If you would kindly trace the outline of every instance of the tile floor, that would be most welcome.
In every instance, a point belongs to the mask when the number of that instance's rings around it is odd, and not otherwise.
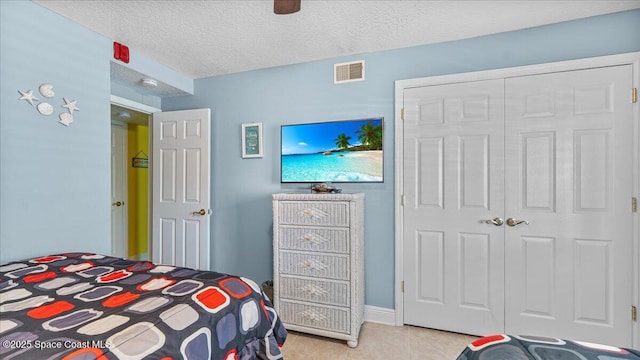
[[[346,360],[350,359],[373,360],[401,359],[414,360],[455,360],[466,345],[478,338],[471,336],[410,326],[397,327],[373,323],[365,322],[360,332],[359,343],[356,348],[349,348],[344,341],[290,331],[282,350],[285,360]]]

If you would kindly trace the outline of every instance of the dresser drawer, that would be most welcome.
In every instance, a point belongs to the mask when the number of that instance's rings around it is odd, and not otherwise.
[[[349,255],[330,255],[282,250],[280,253],[278,265],[279,265],[280,273],[284,274],[299,275],[313,277],[317,277],[340,280],[349,280],[350,276],[349,259]]]
[[[349,246],[350,242],[349,235],[349,229],[345,228],[315,227],[307,227],[281,226],[279,234],[279,245],[280,249],[300,250],[341,253],[349,253]]]
[[[331,202],[313,201],[295,202],[281,201],[279,208],[279,224],[304,225],[322,225],[342,227],[346,227],[350,225],[349,210],[349,202]]]
[[[281,276],[279,285],[280,297],[290,299],[331,305],[340,306],[350,306],[350,286],[349,282],[341,281],[334,281],[317,279],[293,277],[289,276]]]
[[[348,334],[350,331],[350,312],[349,308],[341,308],[326,306],[314,305],[281,299],[279,306],[278,313],[284,324],[291,324],[324,330]]]

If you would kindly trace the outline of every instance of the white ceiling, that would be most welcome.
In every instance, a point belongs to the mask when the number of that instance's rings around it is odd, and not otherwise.
[[[515,1],[502,0],[492,1],[468,0],[464,1],[350,0],[302,0],[301,11],[290,15],[274,15],[272,0],[149,1],[67,0],[35,0],[35,2],[155,60],[191,78],[198,78],[369,52],[454,40],[519,29],[636,8],[640,8],[640,0],[545,1],[541,0]]]

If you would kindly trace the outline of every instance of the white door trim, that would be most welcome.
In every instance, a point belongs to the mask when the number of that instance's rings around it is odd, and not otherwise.
[[[142,113],[149,114],[162,111],[161,109],[140,103],[124,98],[114,95],[110,95],[111,104],[134,110]]]
[[[155,112],[160,112],[163,110],[131,100],[114,95],[110,95],[110,104],[126,108],[149,115],[150,116]],[[147,225],[148,237],[147,242],[148,246],[147,251],[148,256],[151,256],[152,252],[152,242],[150,241],[151,235],[151,220],[153,215],[152,208],[153,191],[152,180],[152,165],[150,163],[148,181],[148,214]],[[148,148],[150,154],[153,150],[152,143],[153,132],[151,120],[149,117],[148,128],[149,133],[148,136]]]
[[[403,94],[405,89],[416,87],[439,85],[451,83],[464,82],[523,76],[589,68],[629,64],[633,65],[633,87],[640,88],[640,52],[630,53],[558,62],[492,70],[401,80],[395,81],[395,149],[394,153],[395,167],[395,274],[394,296],[395,304],[395,322],[397,326],[402,326],[404,322],[403,295],[402,288],[404,262],[403,255],[403,230],[402,226],[403,212],[402,203],[404,175],[403,170],[403,121],[402,117],[403,105]],[[637,102],[633,107],[634,132],[633,139],[633,163],[638,164],[633,170],[633,192],[635,197],[640,197],[640,186],[639,182],[640,170],[640,110]],[[634,233],[633,244],[634,259],[633,303],[640,308],[640,260],[640,228],[637,212],[633,220]],[[635,348],[640,348],[640,321],[636,321],[633,325],[633,339]]]

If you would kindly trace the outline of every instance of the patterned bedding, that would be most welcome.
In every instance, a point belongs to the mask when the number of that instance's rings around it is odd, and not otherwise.
[[[552,338],[528,336],[493,335],[478,339],[467,346],[463,352],[458,356],[457,360],[640,360],[640,351],[585,342],[564,340]]]
[[[186,359],[282,359],[280,348],[284,343],[287,333],[268,298],[263,295],[258,285],[250,279],[208,271],[154,264],[150,262],[126,260],[108,256],[84,253],[68,253],[13,262],[0,266],[0,359],[65,359],[151,359],[155,360]]]

